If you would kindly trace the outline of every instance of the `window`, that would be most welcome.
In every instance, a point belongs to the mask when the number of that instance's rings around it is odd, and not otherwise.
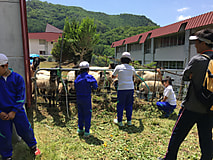
[[[117,47],[116,49],[117,53],[122,53],[126,51],[126,47],[124,46],[120,46],[122,47]]]
[[[185,36],[184,32],[179,34],[178,35],[178,45],[184,45],[185,41]]]
[[[40,51],[40,55],[45,55],[45,51]]]
[[[172,69],[176,69],[177,68],[176,63],[177,65],[176,61],[173,61],[169,63],[169,68]]]
[[[157,64],[158,67],[161,67],[167,69],[183,69],[183,61],[158,61]]]
[[[183,61],[177,61],[177,69],[183,69]]]
[[[163,47],[175,46],[180,45],[184,45],[185,41],[185,33],[183,32],[179,33],[176,34],[163,37],[162,37],[159,39],[160,43],[160,45],[156,45],[155,44],[156,48]],[[156,43],[158,42],[156,39]]]
[[[151,39],[147,39],[144,44],[144,53],[146,53],[144,54],[151,53]]]
[[[46,41],[43,39],[39,39],[39,45],[45,45]]]
[[[129,51],[137,51],[142,49],[142,48],[141,44],[132,44],[130,45],[130,49],[127,50]],[[128,46],[128,48],[129,48],[129,47]]]

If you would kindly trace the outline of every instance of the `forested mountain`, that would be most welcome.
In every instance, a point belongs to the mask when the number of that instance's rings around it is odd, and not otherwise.
[[[128,14],[112,15],[108,15],[104,13],[98,12],[87,11],[79,7],[72,6],[68,6],[52,4],[47,2],[42,2],[38,0],[29,0],[26,2],[27,6],[27,14],[28,28],[29,32],[44,32],[47,23],[48,23],[62,30],[64,29],[65,19],[67,18],[71,21],[75,20],[80,22],[87,17],[94,20],[95,25],[97,25],[97,31],[100,35],[100,41],[94,49],[94,53],[101,55],[106,55],[108,56],[114,54],[114,49],[109,47],[112,43],[112,42],[116,41],[145,32],[158,28],[157,24],[153,22],[149,19],[147,17],[143,16]]]
[[[144,26],[156,26],[156,24],[149,19],[144,16],[134,15],[128,14],[112,15],[108,15],[104,13],[87,11],[79,7],[69,6],[57,5],[46,2],[42,2],[38,0],[28,0],[27,3],[27,15],[29,32],[43,32],[45,29],[46,24],[48,23],[60,29],[63,29],[64,23],[67,16],[70,20],[74,19],[78,21],[80,21],[84,18],[88,17],[90,18],[94,18],[95,22],[97,25],[97,31],[103,33],[110,30],[111,29],[119,27],[124,27],[129,26],[133,27]]]

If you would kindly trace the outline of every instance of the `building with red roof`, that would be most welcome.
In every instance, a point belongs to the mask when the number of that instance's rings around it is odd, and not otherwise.
[[[51,55],[51,51],[53,47],[53,44],[58,41],[58,38],[63,36],[62,35],[63,31],[49,24],[47,24],[46,27],[45,32],[35,33],[28,33],[29,41],[29,46],[30,54],[37,54],[46,56]]]
[[[134,60],[139,61],[142,65],[147,64],[153,62],[157,62],[158,66],[170,69],[180,69],[184,68],[191,58],[193,56],[197,53],[193,42],[189,42],[188,38],[192,34],[201,29],[206,28],[213,28],[213,11],[194,17],[185,20],[169,25],[162,27],[143,33],[130,37],[117,41],[112,43],[111,47],[115,48],[115,57],[120,59],[122,52],[126,51],[130,52]]]

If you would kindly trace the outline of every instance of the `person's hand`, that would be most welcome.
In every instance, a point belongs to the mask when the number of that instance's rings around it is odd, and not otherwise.
[[[13,120],[15,118],[16,112],[12,111],[8,113],[8,119],[6,120]]]
[[[7,113],[3,112],[1,112],[0,115],[0,119],[5,120],[7,120],[9,116]]]
[[[189,79],[192,79],[192,72],[189,76]]]

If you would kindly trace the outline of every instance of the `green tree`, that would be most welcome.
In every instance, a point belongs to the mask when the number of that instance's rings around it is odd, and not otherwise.
[[[89,19],[88,17],[84,19],[83,19],[80,25],[79,24],[79,28],[76,28],[75,33],[76,31],[76,36],[73,36],[71,40],[71,47],[73,50],[76,56],[80,55],[80,61],[83,61],[85,55],[87,54],[91,54],[92,50],[93,52],[94,47],[99,41],[99,34],[96,33],[96,26],[94,23],[94,19]]]
[[[62,61],[68,60],[72,62],[76,63],[80,61],[86,60],[90,62],[91,56],[91,52],[92,53],[95,46],[99,41],[99,34],[96,33],[96,26],[94,23],[94,19],[89,19],[88,17],[84,19],[83,19],[81,23],[80,24],[75,20],[74,20],[70,23],[69,24],[68,18],[66,18],[64,28],[63,38],[59,38],[58,42],[54,45],[52,52],[53,56],[57,59],[60,59],[60,53],[62,41],[63,41],[62,57]]]

